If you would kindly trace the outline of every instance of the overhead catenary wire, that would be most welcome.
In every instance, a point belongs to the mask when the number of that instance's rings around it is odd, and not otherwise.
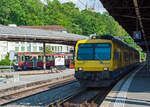
[[[142,20],[139,9],[139,6],[137,0],[133,0],[133,3],[134,5],[137,18],[138,21],[141,28],[141,30],[143,34],[143,36],[147,50],[148,52],[149,50],[148,43],[147,42],[145,33],[143,25]]]
[[[84,3],[80,0],[78,0],[79,3],[83,5],[86,10],[87,6],[87,0],[86,1],[86,3]],[[80,7],[79,6],[79,8],[80,8]]]

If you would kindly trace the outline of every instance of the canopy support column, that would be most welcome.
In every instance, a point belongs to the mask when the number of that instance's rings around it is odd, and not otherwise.
[[[45,43],[43,43],[43,69],[46,70],[46,58],[45,47]]]

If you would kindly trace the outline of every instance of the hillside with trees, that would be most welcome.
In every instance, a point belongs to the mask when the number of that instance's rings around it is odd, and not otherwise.
[[[83,35],[89,36],[91,34],[95,34],[99,35],[108,34],[116,36],[125,36],[123,40],[125,42],[130,45],[139,49],[140,49],[137,45],[133,45],[133,41],[129,36],[128,34],[107,12],[103,13],[103,14],[90,11],[91,10],[84,10],[80,11],[72,2],[69,2],[62,4],[57,0],[55,0],[51,1],[47,0],[47,3],[43,3],[39,0],[0,0],[0,24],[6,25],[11,24],[17,24],[18,26],[23,25],[23,26],[28,25],[42,25],[40,26],[49,25],[60,25],[68,29],[68,32]]]
[[[84,35],[88,35],[87,36],[91,34],[96,33],[101,35],[102,34],[121,35],[128,35],[114,20],[107,12],[102,14],[100,13],[93,12],[89,10],[85,10],[81,11],[77,8],[74,6],[76,5],[71,2],[69,2],[62,4],[57,0],[53,0],[52,2],[48,0],[46,4],[44,4],[39,0],[0,0],[0,23],[4,25],[12,24],[13,23],[18,25],[60,25],[68,29],[69,32],[72,33]]]

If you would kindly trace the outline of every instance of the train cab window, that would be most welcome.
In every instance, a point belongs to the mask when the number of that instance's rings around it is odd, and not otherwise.
[[[102,44],[96,44],[95,47],[95,59],[98,60],[110,60],[111,58],[111,44],[107,43],[102,43],[104,44],[100,43]]]
[[[109,43],[90,43],[92,44],[88,43],[84,43],[86,44],[79,44],[78,48],[77,57],[78,60],[110,60],[111,58],[111,44]]]
[[[77,58],[79,60],[93,60],[93,54],[94,56],[93,51],[93,45],[91,44],[79,44],[78,47],[78,51],[77,55],[78,53]]]

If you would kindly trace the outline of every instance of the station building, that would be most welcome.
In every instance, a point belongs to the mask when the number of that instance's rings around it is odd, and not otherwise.
[[[18,52],[43,52],[43,45],[42,43],[38,43],[24,42],[12,42],[4,41],[0,41],[0,60],[4,59],[6,55],[11,51],[9,50],[13,50],[17,53]],[[71,49],[72,51],[73,47],[71,46],[66,45],[54,44],[46,44],[46,48],[50,49],[48,50],[55,53],[66,53],[70,52]],[[55,25],[51,26],[18,26],[20,27],[34,29],[52,30],[55,31],[66,33],[67,33],[67,30],[61,26]],[[11,26],[15,27],[15,25],[8,25]]]

